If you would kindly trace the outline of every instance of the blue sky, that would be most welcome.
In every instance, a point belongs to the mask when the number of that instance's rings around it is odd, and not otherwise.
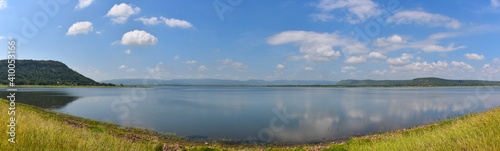
[[[120,1],[88,0],[71,1],[67,0],[40,0],[36,1],[16,0],[0,0],[0,42],[6,43],[9,38],[16,38],[18,42],[18,58],[23,59],[48,60],[58,60],[86,76],[98,80],[129,78],[184,79],[196,78],[231,79],[244,80],[253,79],[274,80],[278,79],[303,80],[382,79],[409,79],[428,76],[456,79],[475,79],[500,80],[500,0],[467,1],[463,0],[425,1],[405,0],[357,0],[265,1],[231,0],[189,1],[174,0]],[[0,56],[4,60],[7,55]]]

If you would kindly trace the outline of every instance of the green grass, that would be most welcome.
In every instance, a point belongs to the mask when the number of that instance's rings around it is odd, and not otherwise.
[[[13,144],[6,140],[10,137],[6,134],[9,115],[7,114],[8,102],[1,99],[0,106],[0,118],[1,124],[0,131],[5,134],[0,135],[0,150],[161,150],[165,149],[176,150],[197,150],[202,151],[207,150],[500,150],[500,108],[493,109],[482,113],[472,114],[441,122],[413,128],[391,132],[357,137],[352,137],[348,142],[296,145],[272,144],[228,144],[221,141],[217,142],[191,141],[173,134],[162,134],[151,130],[129,127],[124,127],[116,124],[87,119],[27,105],[16,103],[16,137],[17,143]]]

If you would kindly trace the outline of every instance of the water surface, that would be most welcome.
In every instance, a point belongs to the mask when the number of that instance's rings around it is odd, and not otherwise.
[[[157,87],[155,88],[20,88],[16,95],[18,102],[29,104],[78,116],[130,126],[146,128],[173,133],[177,135],[200,138],[219,138],[246,139],[262,141],[284,141],[296,143],[306,143],[347,139],[351,136],[391,131],[439,121],[451,116],[457,116],[472,112],[482,111],[500,106],[500,88],[460,87],[426,88],[303,88],[271,87]],[[0,96],[8,96],[4,88]]]

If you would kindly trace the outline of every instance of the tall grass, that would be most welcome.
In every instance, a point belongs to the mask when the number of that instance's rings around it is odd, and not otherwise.
[[[500,108],[496,108],[482,113],[468,115],[455,119],[443,121],[433,126],[424,128],[417,128],[413,130],[395,132],[379,135],[378,139],[368,140],[354,138],[347,142],[345,149],[354,150],[500,150]],[[389,139],[389,138],[394,137],[396,138]]]
[[[16,113],[15,118],[17,119],[16,130],[16,143],[11,143],[6,140],[11,137],[6,133],[8,129],[7,125],[10,117],[7,112],[9,106],[2,101],[0,104],[0,119],[1,123],[0,130],[0,150],[153,150],[155,144],[152,142],[132,142],[124,138],[120,138],[104,132],[98,132],[85,128],[78,128],[69,125],[60,120],[43,117],[41,114],[31,110],[29,110],[22,106],[16,106]]]

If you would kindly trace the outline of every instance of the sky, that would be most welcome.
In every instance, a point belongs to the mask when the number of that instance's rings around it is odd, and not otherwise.
[[[411,79],[421,77],[438,77],[452,79],[500,80],[500,0],[444,0],[440,1],[416,0],[283,0],[279,1],[217,0],[198,1],[190,0],[150,0],[138,1],[124,0],[116,1],[94,0],[0,0],[0,42],[7,46],[8,39],[15,38],[18,44],[17,55],[19,59],[50,60],[61,61],[77,72],[96,80],[143,78],[166,79],[223,79],[246,80],[252,79],[269,80],[329,80],[336,81],[346,79]],[[7,59],[6,52],[0,59]]]

